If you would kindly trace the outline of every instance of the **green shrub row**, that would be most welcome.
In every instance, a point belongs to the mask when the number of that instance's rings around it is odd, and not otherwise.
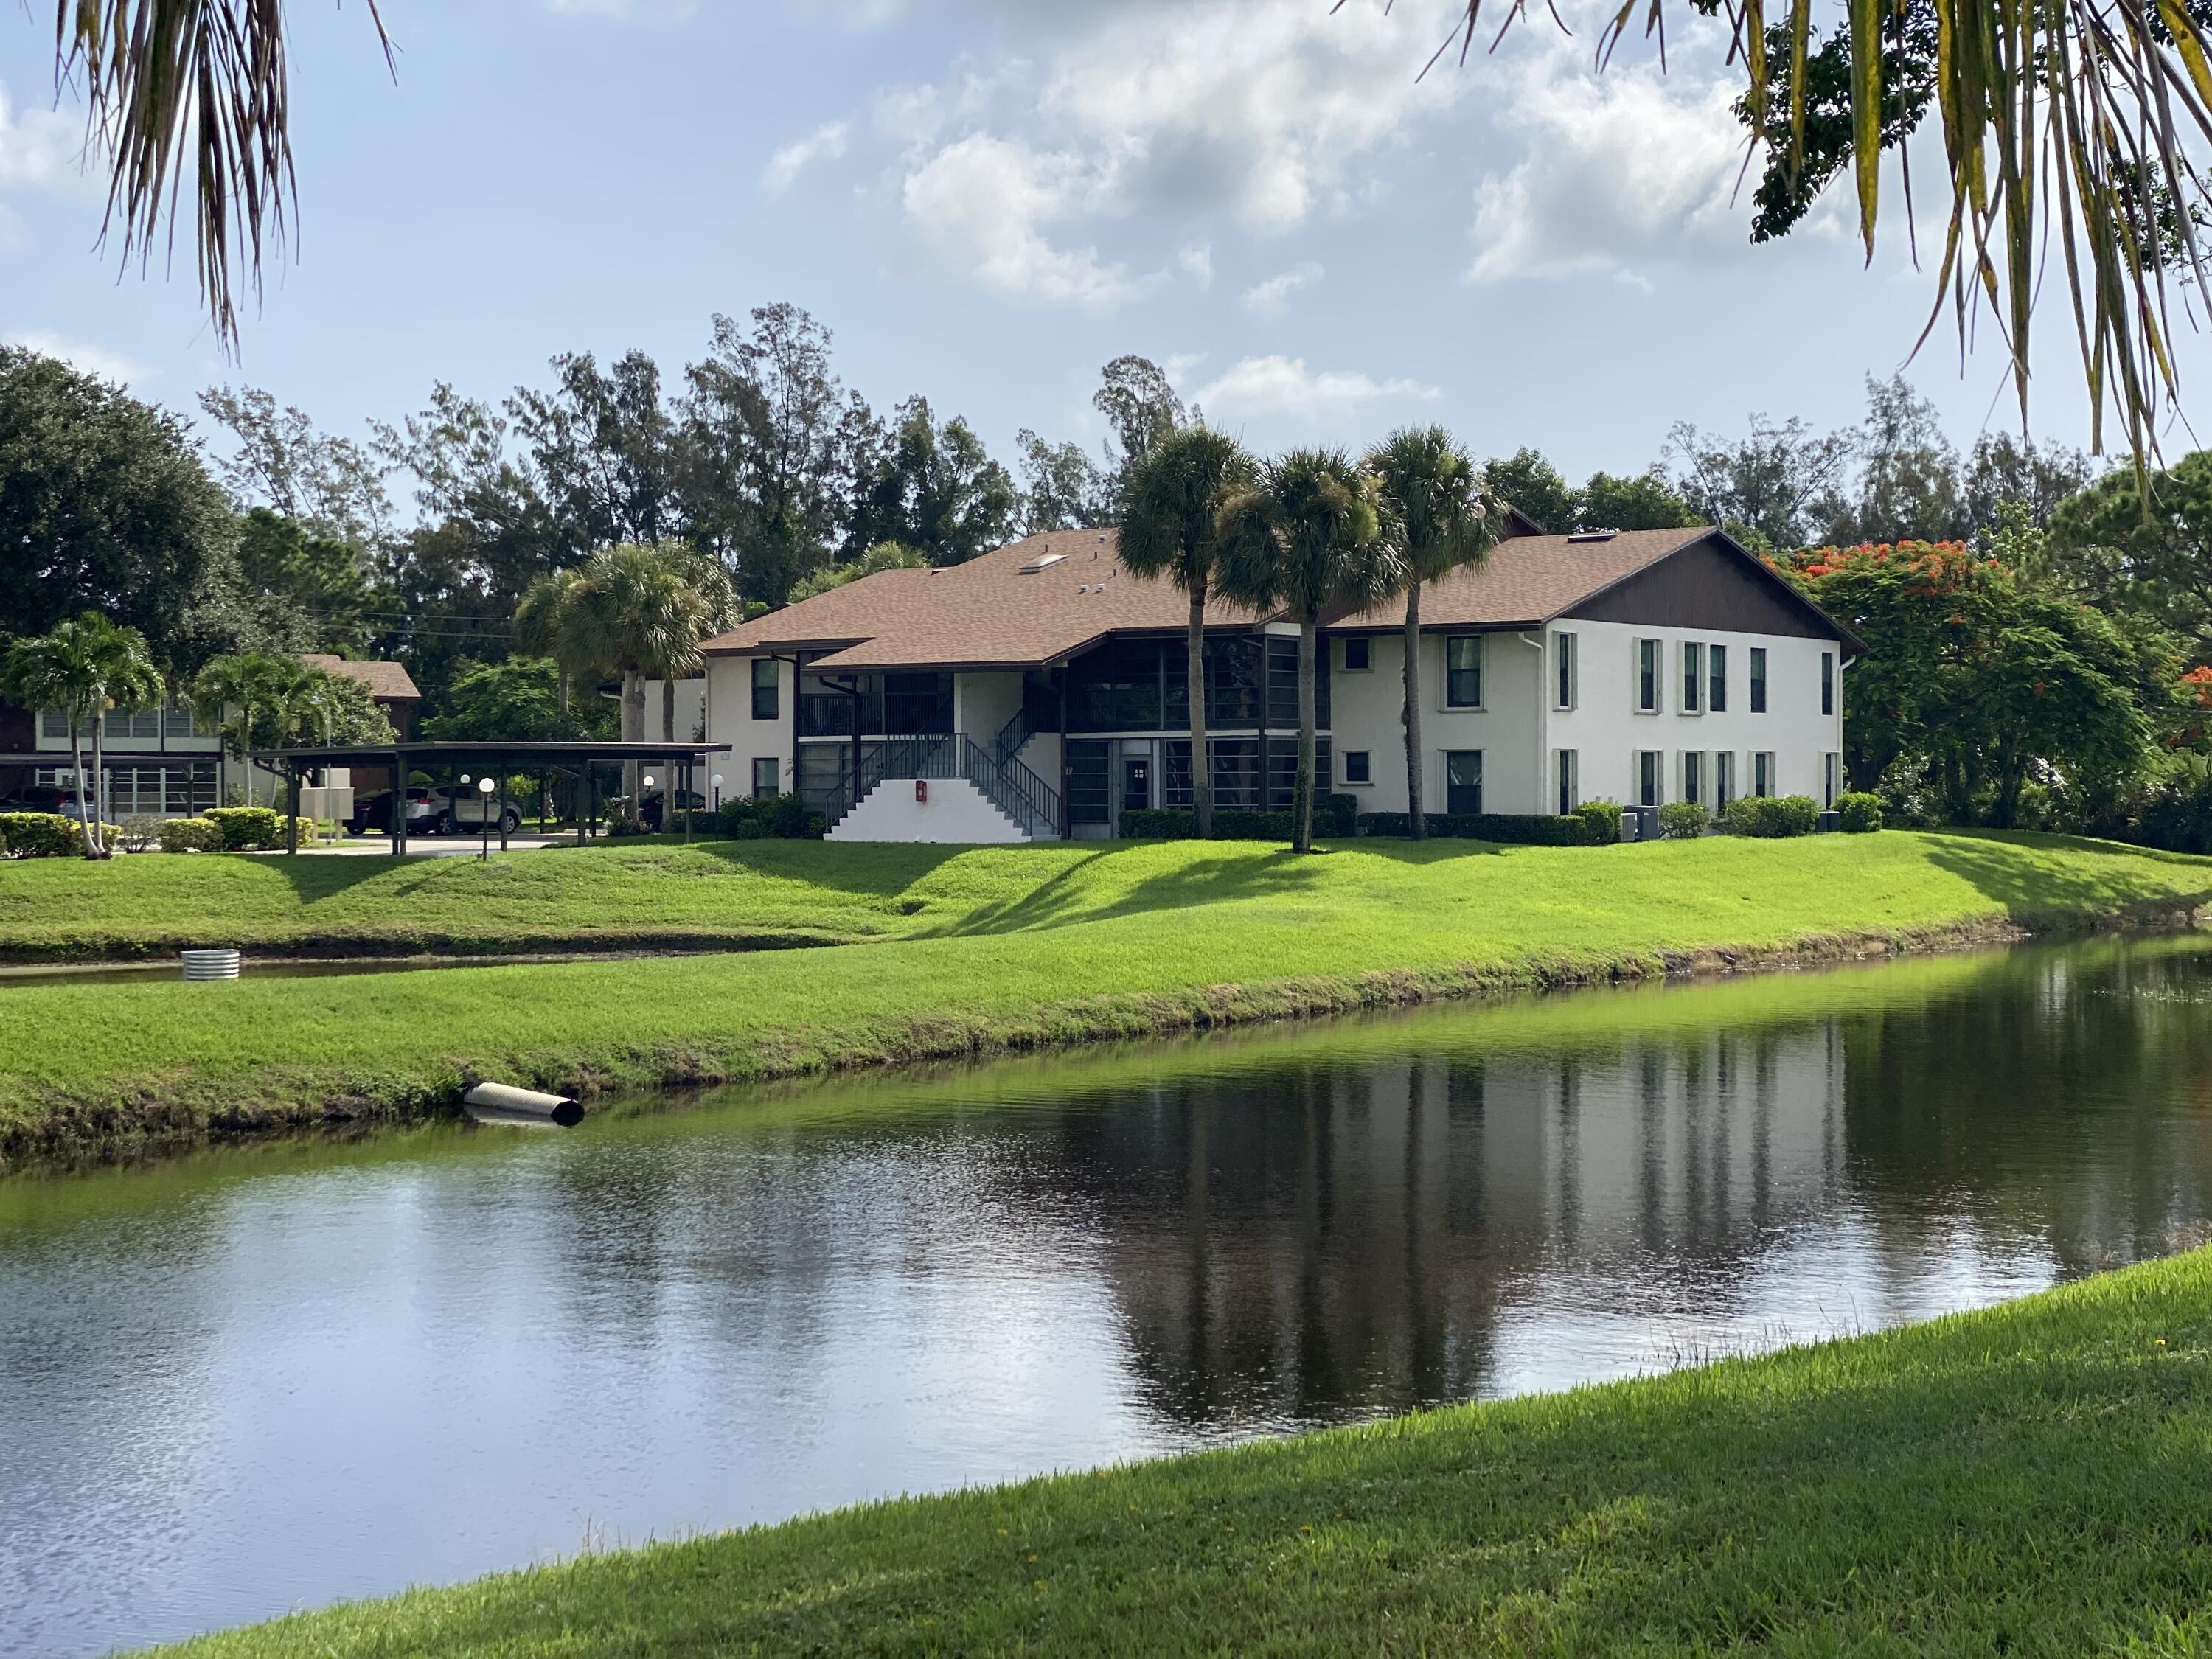
[[[1294,813],[1289,811],[1259,811],[1231,808],[1215,810],[1212,830],[1216,838],[1226,840],[1290,840],[1295,834]],[[1195,814],[1191,809],[1127,809],[1121,816],[1121,834],[1127,839],[1188,839],[1195,835]],[[1354,835],[1359,823],[1356,797],[1335,793],[1316,803],[1312,826],[1316,835],[1339,837]]]
[[[1802,794],[1775,797],[1741,797],[1729,802],[1721,816],[1719,826],[1723,833],[1756,838],[1782,838],[1812,834],[1816,828],[1820,808],[1812,798]]]
[[[82,829],[77,819],[61,814],[26,812],[0,814],[0,854],[15,858],[81,855],[84,851]],[[115,825],[103,825],[105,844],[112,846],[121,832]]]
[[[1497,842],[1550,846],[1580,846],[1592,844],[1594,832],[1591,820],[1579,813],[1570,816],[1425,813],[1424,828],[1431,837],[1479,840]],[[1363,814],[1359,821],[1362,834],[1402,838],[1410,833],[1410,814],[1401,812]],[[1611,838],[1618,840],[1618,820],[1616,817]]]
[[[819,839],[826,831],[824,814],[809,810],[802,798],[793,793],[761,798],[741,796],[726,799],[713,815],[714,833],[730,839]]]
[[[1658,820],[1661,836],[1665,839],[1692,839],[1703,835],[1711,823],[1711,815],[1703,803],[1689,800],[1677,800],[1664,804],[1658,809]]]

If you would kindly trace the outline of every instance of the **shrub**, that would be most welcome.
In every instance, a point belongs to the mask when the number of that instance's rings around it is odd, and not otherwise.
[[[0,813],[0,839],[4,839],[8,856],[18,858],[71,855],[83,852],[81,826],[76,819],[61,814],[35,813]]]
[[[157,829],[157,841],[162,851],[171,853],[211,852],[221,850],[224,844],[221,826],[206,817],[171,819],[161,823]]]
[[[1658,817],[1662,837],[1667,839],[1692,839],[1703,836],[1710,822],[1710,814],[1702,803],[1686,799],[1669,802],[1660,806]]]
[[[1607,845],[1618,842],[1621,836],[1623,810],[1619,803],[1609,800],[1594,800],[1580,804],[1574,814],[1583,822],[1587,842],[1595,845]]]
[[[157,842],[163,819],[155,814],[136,814],[126,817],[120,827],[119,838],[125,849],[134,854],[146,851]]]
[[[272,808],[256,806],[232,806],[210,809],[203,816],[216,826],[223,850],[276,849],[285,845],[283,816]]]
[[[1878,794],[1869,792],[1847,792],[1838,796],[1835,805],[1840,830],[1844,832],[1856,834],[1877,831],[1883,828],[1884,817],[1882,800]]]
[[[714,833],[728,839],[818,839],[827,829],[823,814],[810,811],[802,798],[793,793],[762,798],[738,796],[726,799],[713,815]]]
[[[1223,840],[1291,840],[1295,835],[1295,814],[1288,810],[1263,811],[1247,809],[1217,809],[1213,816],[1213,837]],[[1121,835],[1127,839],[1187,839],[1195,836],[1195,814],[1192,809],[1127,809],[1121,816]],[[1316,800],[1313,824],[1316,835],[1342,837],[1354,834],[1359,823],[1356,797],[1337,794]]]
[[[1757,838],[1780,838],[1812,834],[1817,822],[1819,809],[1811,797],[1802,795],[1778,797],[1742,797],[1729,803],[1722,817],[1722,827],[1726,833]]]
[[[1502,843],[1559,846],[1589,845],[1589,827],[1582,815],[1425,814],[1424,825],[1431,837],[1480,840]],[[1362,831],[1367,835],[1404,837],[1410,832],[1409,813],[1371,813],[1360,818]]]

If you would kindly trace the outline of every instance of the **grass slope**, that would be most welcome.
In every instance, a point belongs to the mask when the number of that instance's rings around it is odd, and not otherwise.
[[[1644,1380],[1412,1416],[1377,1425],[994,1489],[884,1504],[366,1602],[200,1639],[172,1650],[195,1659],[258,1659],[288,1655],[540,1656],[730,1653],[1695,1653],[1963,1655],[2212,1652],[2212,1567],[2202,1498],[2212,1461],[2212,1256],[2203,1250],[1968,1316]]]
[[[1719,947],[1759,951],[1842,936],[1911,936],[2006,920],[2060,923],[2195,907],[2212,894],[2212,862],[2057,839],[1890,834],[1786,842],[1721,840],[1595,849],[1498,848],[1465,843],[1354,843],[1308,860],[1244,845],[1172,843],[986,849],[780,848],[786,880],[896,904],[918,899],[937,936],[818,951],[334,978],[0,990],[0,1161],[113,1142],[146,1133],[253,1127],[323,1115],[403,1115],[450,1104],[472,1075],[586,1090],[611,1084],[730,1079],[1403,1001],[1499,985],[1662,970],[1669,958]],[[421,872],[459,910],[510,878],[510,866],[455,863]]]

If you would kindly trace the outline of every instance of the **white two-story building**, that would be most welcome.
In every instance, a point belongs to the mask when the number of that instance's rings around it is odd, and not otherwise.
[[[708,642],[704,738],[734,745],[725,793],[799,793],[830,813],[836,838],[966,842],[1115,836],[1126,810],[1190,804],[1191,755],[1186,686],[1188,602],[1174,588],[1121,568],[1110,530],[1036,535],[953,568],[885,571],[758,618]],[[1808,794],[1826,806],[1841,788],[1842,674],[1857,641],[1719,530],[1698,529],[1513,536],[1484,562],[1425,589],[1420,641],[1425,805],[1433,813],[1562,813],[1591,799],[1653,805],[1688,798],[1717,810],[1739,794]],[[1297,749],[1296,625],[1216,603],[1206,613],[1208,757],[1218,807],[1285,808],[1291,804]],[[1324,619],[1319,689],[1320,792],[1352,794],[1364,812],[1404,812],[1408,798],[1402,715],[1402,601]]]

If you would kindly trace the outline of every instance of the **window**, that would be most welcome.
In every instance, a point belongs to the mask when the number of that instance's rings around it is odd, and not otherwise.
[[[161,738],[161,710],[156,708],[132,711],[112,709],[105,714],[102,723],[104,738],[108,739]]]
[[[1680,757],[1681,799],[1691,802],[1701,802],[1704,799],[1704,755],[1699,751],[1683,751]]]
[[[1727,647],[1719,642],[1707,646],[1709,678],[1707,708],[1710,712],[1725,712],[1727,706],[1726,659]]]
[[[775,757],[756,757],[751,760],[752,794],[757,799],[774,798],[780,793],[780,760]]]
[[[1656,713],[1659,708],[1660,641],[1645,639],[1636,641],[1636,690],[1638,712]]]
[[[1693,714],[1700,711],[1705,673],[1704,648],[1699,643],[1685,641],[1681,646],[1683,687],[1680,713]]]
[[[1828,752],[1823,757],[1823,808],[1833,808],[1839,788],[1840,757],[1838,753]]]
[[[757,720],[775,720],[779,718],[780,665],[775,659],[759,658],[751,660],[751,717]]]
[[[1767,653],[1765,648],[1754,647],[1749,649],[1750,713],[1763,714],[1767,712]]]
[[[163,729],[166,738],[208,738],[215,735],[212,726],[189,708],[173,704],[165,711]]]
[[[1556,751],[1555,764],[1558,813],[1563,817],[1573,813],[1579,803],[1578,790],[1578,753],[1571,749]]]
[[[1346,750],[1343,756],[1344,768],[1344,781],[1348,786],[1368,786],[1372,784],[1370,752],[1364,750]]]
[[[1066,744],[1066,805],[1070,822],[1076,824],[1104,824],[1109,821],[1109,743],[1097,739],[1072,739]]]
[[[1446,812],[1455,815],[1474,815],[1482,813],[1483,756],[1481,751],[1452,751],[1446,753]]]
[[[1735,755],[1731,752],[1716,752],[1713,757],[1713,793],[1712,809],[1716,814],[1724,811],[1735,794]]]
[[[1481,704],[1480,639],[1477,636],[1457,636],[1446,639],[1446,706],[1451,708],[1480,708]]]
[[[1298,640],[1295,635],[1266,635],[1267,725],[1279,730],[1294,730],[1300,725],[1297,700]],[[1330,652],[1316,648],[1315,664],[1316,725],[1322,730],[1330,727]]]
[[[1640,750],[1638,754],[1638,804],[1646,806],[1656,806],[1662,804],[1663,754],[1657,750]]]
[[[1771,751],[1753,752],[1752,758],[1752,795],[1763,798],[1773,795],[1776,788],[1775,757]]]
[[[1342,651],[1342,665],[1345,672],[1369,672],[1371,666],[1371,641],[1364,635],[1344,639]]]
[[[1561,630],[1553,635],[1556,675],[1556,707],[1564,710],[1575,707],[1577,687],[1577,634]]]
[[[1832,651],[1823,651],[1820,655],[1820,712],[1825,716],[1832,716],[1834,713],[1835,675],[1835,656]]]

